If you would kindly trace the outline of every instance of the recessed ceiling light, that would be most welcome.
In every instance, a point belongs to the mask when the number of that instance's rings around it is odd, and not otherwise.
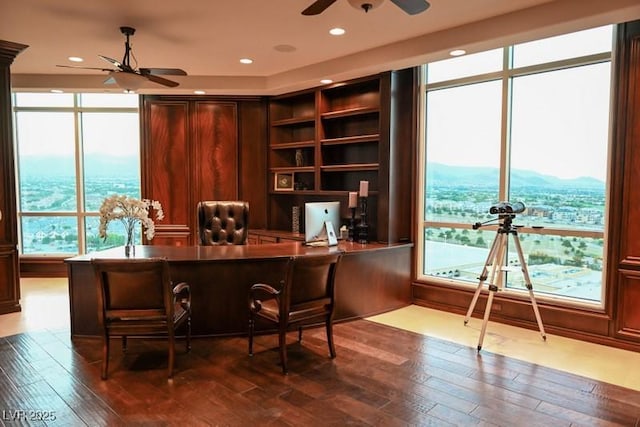
[[[240,59],[240,62],[244,64],[249,64],[253,63],[253,60],[249,58],[244,58]]]
[[[320,83],[323,84],[328,84],[333,83],[333,80],[329,79],[324,79],[320,80]]]
[[[452,50],[450,53],[451,56],[461,56],[467,53],[466,52],[466,51],[462,49],[455,49],[457,50]]]
[[[203,90],[194,90],[194,94],[200,95],[204,95],[206,92]]]
[[[342,28],[336,27],[337,28],[333,28],[328,32],[332,35],[339,36],[337,35],[342,35],[346,33],[346,30]]]
[[[68,60],[74,62],[83,62],[84,60],[83,58],[75,56],[72,56],[68,57]]]
[[[286,53],[293,52],[297,50],[295,46],[284,44],[280,44],[282,45],[278,45],[274,46],[274,50],[279,51],[277,52],[282,52]]]
[[[55,93],[64,93],[63,90],[57,89],[51,89],[50,92]]]

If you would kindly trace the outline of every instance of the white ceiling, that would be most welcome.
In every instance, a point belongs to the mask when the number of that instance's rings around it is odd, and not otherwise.
[[[366,13],[350,6],[347,0],[339,0],[318,16],[304,16],[299,13],[314,1],[307,0],[3,0],[0,9],[0,39],[30,46],[16,58],[11,69],[14,90],[47,90],[54,87],[68,90],[121,91],[104,83],[106,72],[60,68],[56,64],[71,65],[67,56],[82,56],[86,67],[109,67],[97,54],[121,60],[124,52],[124,37],[119,31],[120,26],[132,26],[137,30],[131,41],[139,67],[183,68],[189,76],[170,78],[181,84],[173,90],[149,82],[139,93],[189,93],[199,88],[213,94],[276,94],[319,85],[322,78],[347,79],[383,71],[402,68],[445,57],[450,49],[461,47],[471,52],[544,36],[601,25],[640,19],[640,2],[636,0],[430,0],[431,7],[420,15],[409,16],[388,0],[379,7]],[[328,30],[336,26],[344,27],[347,33],[339,37],[329,35]],[[295,47],[294,52],[282,52],[275,48],[284,45]],[[238,62],[241,57],[253,58],[254,63],[246,66]]]

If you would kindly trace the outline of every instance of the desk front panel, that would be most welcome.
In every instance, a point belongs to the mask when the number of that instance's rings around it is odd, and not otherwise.
[[[201,247],[136,246],[136,257],[166,257],[169,262],[173,281],[177,283],[183,281],[189,283],[192,293],[192,331],[195,336],[226,335],[239,335],[247,333],[248,321],[248,290],[255,283],[266,283],[277,286],[284,278],[287,257],[339,251],[344,253],[343,262],[336,279],[336,320],[361,317],[401,307],[410,304],[410,245],[387,246],[375,244],[365,245],[341,243],[339,247],[306,247],[297,242],[276,244],[233,246]],[[68,259],[71,327],[71,336],[99,336],[97,316],[97,289],[90,260],[94,258],[123,258],[123,247]]]

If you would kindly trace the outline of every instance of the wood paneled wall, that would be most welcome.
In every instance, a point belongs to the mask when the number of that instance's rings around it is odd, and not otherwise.
[[[197,244],[196,206],[200,200],[247,200],[250,204],[250,223],[252,228],[264,228],[266,224],[265,189],[261,186],[266,175],[266,103],[261,98],[241,99],[232,98],[169,96],[143,96],[141,109],[142,149],[142,197],[160,201],[164,207],[165,219],[156,224],[156,235],[150,244],[187,245]]]
[[[20,311],[19,264],[17,246],[18,242],[16,200],[15,195],[15,173],[12,124],[11,101],[10,66],[17,55],[28,46],[26,45],[0,40],[0,176],[2,180],[0,184],[0,314]]]
[[[612,286],[608,295],[611,301],[615,302],[612,313],[614,322],[613,335],[618,338],[635,342],[640,346],[640,20],[621,26],[618,36],[617,69],[618,86],[616,119],[616,164],[612,188],[623,190],[615,192],[612,201],[616,216],[611,216],[611,237],[612,247],[608,258],[611,269],[616,272],[608,277],[616,286]]]

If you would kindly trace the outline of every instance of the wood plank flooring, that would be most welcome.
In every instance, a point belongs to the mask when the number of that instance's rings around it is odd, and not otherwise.
[[[293,332],[289,337],[289,375],[283,376],[278,365],[277,337],[270,335],[256,337],[254,357],[247,356],[247,339],[242,337],[194,339],[192,352],[185,354],[183,343],[178,341],[176,373],[173,380],[166,379],[166,346],[159,340],[130,340],[127,354],[123,355],[117,340],[113,342],[109,380],[100,380],[101,346],[98,340],[86,339],[70,342],[68,330],[31,332],[0,338],[0,424],[5,425],[118,426],[226,425],[323,426],[493,425],[514,426],[640,426],[640,392],[483,351],[479,354],[472,348],[365,320],[335,324],[336,360],[329,359],[323,328],[306,330],[300,344]]]

